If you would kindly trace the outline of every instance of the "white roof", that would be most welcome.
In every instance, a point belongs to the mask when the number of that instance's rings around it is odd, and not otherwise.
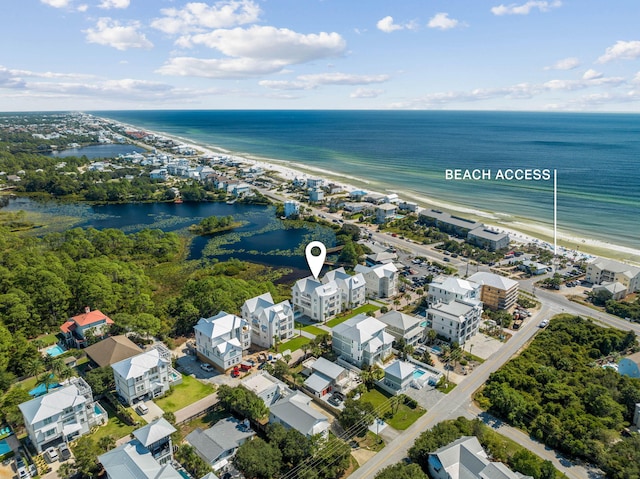
[[[45,419],[60,414],[64,409],[86,403],[87,399],[83,396],[75,385],[70,385],[53,390],[49,393],[18,405],[25,419],[25,423],[34,424]]]
[[[243,309],[246,309],[251,315],[259,308],[263,308],[268,307],[274,304],[270,291],[263,294],[247,300],[245,301]]]
[[[238,316],[221,311],[216,315],[209,318],[201,318],[193,329],[200,332],[205,336],[212,339],[220,337],[232,333],[234,329],[241,327],[248,327],[248,323]]]
[[[616,273],[623,273],[630,272],[632,276],[634,276],[640,273],[640,268],[630,265],[616,261],[602,258],[598,258],[591,262],[589,266],[593,265],[597,267],[602,270],[610,271]]]
[[[270,409],[270,413],[286,424],[290,427],[295,429],[305,435],[312,435],[320,432],[318,425],[324,423],[325,427],[321,427],[320,429],[327,429],[329,425],[327,416],[318,411],[309,405],[311,398],[298,391],[296,393],[286,397],[274,404]]]
[[[133,432],[133,434],[140,442],[140,443],[146,447],[160,440],[169,436],[176,431],[176,428],[170,424],[165,418],[160,418]]]
[[[434,282],[429,285],[429,288],[434,287],[438,287],[446,291],[461,295],[465,295],[470,292],[478,288],[477,281],[474,285],[469,281],[454,277],[447,277],[441,282]]]
[[[316,371],[334,380],[346,370],[344,368],[330,361],[325,358],[321,357],[312,364],[310,366],[313,371]]]
[[[169,464],[162,466],[156,461],[148,450],[138,441],[134,440],[109,451],[98,457],[99,462],[103,465],[109,477],[120,479],[183,479],[181,475]]]
[[[594,291],[605,290],[609,292],[614,295],[620,292],[624,292],[628,289],[624,285],[618,282],[606,282],[594,287],[593,289]]]
[[[466,302],[460,301],[457,299],[448,303],[439,303],[432,306],[427,311],[436,311],[441,314],[457,318],[463,317],[476,307],[474,305]]]
[[[356,341],[362,344],[368,341],[379,333],[385,329],[386,325],[380,321],[364,314],[359,314],[334,327],[333,330],[334,334],[338,334]]]
[[[468,281],[476,283],[481,285],[485,285],[499,289],[504,290],[509,290],[519,284],[515,281],[510,279],[496,274],[485,272],[477,272],[467,279]]]
[[[363,287],[366,285],[364,277],[361,273],[357,273],[353,276],[346,273],[343,267],[328,271],[322,280],[323,284],[327,284],[333,282],[339,285],[343,285],[347,289],[352,290],[358,287]]]
[[[148,351],[113,364],[112,368],[118,375],[126,380],[133,378],[142,376],[153,367],[159,366],[162,364],[168,364],[168,361],[163,359],[157,349],[152,349]]]
[[[409,363],[404,361],[396,360],[391,363],[386,367],[384,369],[385,375],[389,375],[396,378],[404,379],[409,376],[412,375],[416,367]]]
[[[329,281],[324,284],[312,277],[308,277],[299,280],[295,283],[293,289],[304,293],[308,295],[327,296],[338,294],[338,287],[336,281]]]
[[[323,374],[322,373],[314,372],[304,381],[304,385],[314,392],[319,392],[324,390],[329,387],[331,383],[331,379]]]
[[[389,326],[398,328],[402,330],[406,331],[424,320],[420,318],[412,315],[409,315],[395,310],[391,310],[380,317],[379,320]]]
[[[355,270],[356,272],[365,274],[371,273],[375,274],[379,278],[388,277],[392,277],[398,270],[396,266],[392,263],[388,263],[384,264],[380,264],[369,267],[360,264],[356,265]]]
[[[242,386],[258,395],[267,390],[279,384],[274,380],[270,380],[271,376],[266,373],[265,374],[263,370],[261,374],[254,375],[246,379],[241,382]]]

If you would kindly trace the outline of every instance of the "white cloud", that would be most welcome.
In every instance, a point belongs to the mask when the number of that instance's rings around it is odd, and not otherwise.
[[[392,16],[386,16],[377,22],[376,26],[380,30],[386,33],[390,33],[394,31],[401,30],[405,27],[401,26],[403,25],[395,24]]]
[[[533,9],[537,9],[541,12],[545,12],[549,11],[553,8],[559,8],[563,3],[559,0],[550,1],[536,0],[530,0],[523,4],[519,5],[514,3],[507,5],[502,4],[491,8],[491,12],[495,15],[499,16],[506,15],[528,15]]]
[[[267,88],[279,90],[308,90],[317,88],[323,85],[361,85],[386,82],[390,79],[389,75],[361,75],[349,74],[338,72],[326,73],[302,75],[291,81],[284,80],[272,81],[264,80],[259,82],[259,85]]]
[[[183,34],[189,32],[201,32],[207,29],[228,28],[251,23],[258,21],[261,11],[258,5],[253,0],[234,0],[218,2],[210,6],[205,3],[196,2],[188,3],[181,9],[173,8],[161,9],[163,17],[152,20],[151,26],[168,34]]]
[[[102,2],[97,6],[100,8],[105,9],[109,9],[113,8],[122,9],[128,8],[130,4],[130,0],[102,0]]]
[[[640,41],[617,41],[616,44],[606,49],[605,54],[601,56],[597,59],[597,63],[607,63],[607,62],[619,59],[635,59],[640,57]]]
[[[119,50],[126,50],[132,48],[150,48],[154,46],[146,37],[143,33],[137,32],[140,27],[140,22],[136,21],[131,22],[125,25],[116,20],[109,18],[100,18],[97,23],[95,28],[85,30],[86,38],[89,43],[95,43],[113,47]]]
[[[359,88],[350,94],[350,98],[361,99],[366,99],[375,98],[379,96],[384,93],[384,90],[376,89],[367,89]]]
[[[175,57],[168,60],[163,66],[156,70],[156,72],[164,75],[187,76],[192,76],[209,78],[230,79],[237,79],[260,75],[275,73],[281,70],[287,63],[275,61],[263,61],[247,58],[219,59],[204,59],[189,57]]]
[[[640,72],[637,72],[634,77],[631,81],[633,83],[640,83]]]
[[[72,0],[41,0],[41,3],[43,3],[52,7],[57,8],[65,8],[69,6]]]
[[[4,66],[0,66],[0,88],[21,88],[25,86],[24,80],[16,75],[15,71],[8,69]]]
[[[86,4],[82,4],[77,7],[77,11],[82,12],[86,12],[88,10],[89,6]]]
[[[297,81],[277,80],[263,80],[258,82],[259,85],[269,89],[280,90],[305,90],[312,89],[316,87],[316,85],[312,85],[306,82]]]
[[[455,19],[449,17],[447,13],[442,12],[437,14],[430,19],[427,25],[430,28],[436,28],[442,30],[446,30],[454,28],[460,26],[465,26],[465,24]]]
[[[598,79],[603,77],[603,73],[597,71],[592,69],[589,69],[584,73],[582,78],[585,80],[591,80]]]
[[[579,67],[580,63],[579,59],[575,57],[569,57],[557,61],[553,65],[544,67],[545,70],[569,70]]]

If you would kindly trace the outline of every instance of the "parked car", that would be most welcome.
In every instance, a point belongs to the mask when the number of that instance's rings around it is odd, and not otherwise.
[[[69,448],[67,444],[63,442],[58,448],[58,453],[61,461],[63,461],[67,460],[71,457],[71,453]]]
[[[29,479],[32,477],[25,466],[23,466],[18,469],[18,475],[19,479]]]
[[[149,408],[142,402],[136,406],[136,412],[137,410],[138,414],[143,415],[147,414],[149,412]]]
[[[58,454],[55,448],[54,447],[50,447],[46,449],[45,453],[46,459],[47,457],[48,462],[52,463],[58,460]]]
[[[333,394],[328,400],[329,404],[333,405],[334,406],[339,406],[342,401],[342,399],[335,394]]]
[[[540,328],[545,328],[549,323],[549,321],[545,319],[545,320],[542,321],[539,325]]]
[[[257,369],[260,370],[264,369],[265,367],[268,363],[267,362],[263,362],[258,365]]]
[[[230,377],[236,378],[240,376],[240,371],[237,369],[233,369],[230,374],[232,376]]]
[[[207,363],[201,363],[200,367],[205,371],[209,372],[213,371],[213,366]]]

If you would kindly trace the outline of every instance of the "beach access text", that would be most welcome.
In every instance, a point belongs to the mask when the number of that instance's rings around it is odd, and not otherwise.
[[[551,170],[547,169],[500,169],[493,171],[490,169],[445,169],[445,180],[496,180],[519,181],[546,181],[552,178]]]

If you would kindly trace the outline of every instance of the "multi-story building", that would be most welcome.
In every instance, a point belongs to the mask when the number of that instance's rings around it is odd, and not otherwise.
[[[56,446],[63,442],[67,442],[88,433],[93,426],[104,424],[108,419],[107,413],[98,402],[94,401],[91,388],[82,378],[74,377],[62,383],[62,387],[56,389],[46,394],[19,405],[30,440],[39,454],[50,446]]]
[[[468,340],[478,332],[482,311],[482,307],[481,303],[469,303],[458,300],[454,300],[447,303],[437,303],[428,308],[427,313],[427,317],[431,322],[431,328],[436,331],[439,335],[446,337],[450,342],[457,342],[460,346]]]
[[[515,281],[505,277],[491,273],[483,272],[477,272],[467,279],[469,281],[481,285],[481,302],[487,307],[496,310],[506,310],[514,306],[517,301],[518,297],[519,284]]]
[[[455,216],[449,214],[438,210],[430,209],[424,209],[419,214],[419,222],[428,226],[433,226],[444,232],[464,238],[466,238],[469,232],[484,225],[481,223]]]
[[[621,283],[626,289],[628,294],[635,292],[640,291],[640,268],[608,259],[598,258],[587,265],[585,280],[595,285],[606,283]]]
[[[224,372],[240,363],[242,359],[242,353],[251,346],[251,330],[248,322],[240,317],[222,311],[215,316],[208,318],[201,318],[194,327],[196,339],[197,356],[200,360],[210,364],[220,371]]]
[[[161,465],[165,464],[173,460],[173,448],[171,436],[177,430],[167,420],[161,417],[133,432],[134,437],[149,451],[154,459]]]
[[[289,200],[284,202],[284,216],[288,218],[292,216],[299,215],[300,209],[300,204],[295,201]]]
[[[322,357],[316,360],[310,365],[311,373],[304,383],[304,387],[310,392],[318,397],[322,397],[332,391],[345,392],[351,383],[348,370]]]
[[[294,315],[292,306],[288,300],[283,301],[275,305],[271,295],[268,291],[267,293],[250,299],[245,302],[242,307],[242,316],[251,326],[251,343],[266,348],[274,347],[277,341],[284,341],[289,339],[293,336],[294,328]]]
[[[324,322],[333,317],[342,311],[342,293],[335,281],[330,281],[324,284],[311,277],[298,280],[294,285],[292,289],[292,301],[295,309],[315,321]]]
[[[481,297],[481,285],[455,277],[438,276],[433,282],[428,285],[428,300],[429,304],[446,303],[455,300],[470,302],[479,302]]]
[[[112,365],[116,390],[119,395],[130,405],[142,400],[151,399],[164,395],[169,389],[171,385],[181,382],[181,374],[171,367],[171,358],[169,350],[162,346],[147,351],[120,361]]]
[[[108,330],[109,326],[113,324],[113,320],[98,310],[92,310],[87,306],[84,313],[73,317],[60,326],[60,328],[67,346],[73,348],[82,348],[87,346],[87,336],[92,336],[98,338],[102,337]]]
[[[395,218],[397,211],[397,206],[393,204],[388,203],[384,203],[376,207],[376,222],[381,224]]]
[[[425,326],[425,319],[419,317],[402,313],[398,311],[392,310],[377,318],[386,325],[385,330],[394,337],[395,342],[401,339],[405,340],[405,344],[414,346],[424,336]]]
[[[372,317],[363,314],[359,314],[333,328],[332,348],[337,355],[356,365],[381,363],[390,354],[394,337],[385,331],[386,324]]]
[[[341,292],[342,310],[354,309],[364,304],[366,297],[366,283],[364,277],[360,272],[352,276],[346,273],[343,267],[328,272],[322,279],[322,283],[325,284],[334,281],[337,285]]]
[[[261,399],[262,399],[266,406],[269,407],[282,398],[294,392],[284,383],[263,370],[258,372],[258,374],[254,374],[243,380],[242,380],[241,384],[244,388],[249,390],[256,394]]]
[[[481,226],[470,231],[467,235],[467,242],[480,247],[491,251],[495,251],[508,248],[510,239],[508,234],[494,231],[484,226]]]
[[[394,297],[398,292],[397,284],[398,278],[398,271],[396,267],[392,262],[385,264],[380,264],[372,266],[356,265],[355,272],[360,273],[364,276],[366,285],[366,295],[373,298],[387,298]]]

